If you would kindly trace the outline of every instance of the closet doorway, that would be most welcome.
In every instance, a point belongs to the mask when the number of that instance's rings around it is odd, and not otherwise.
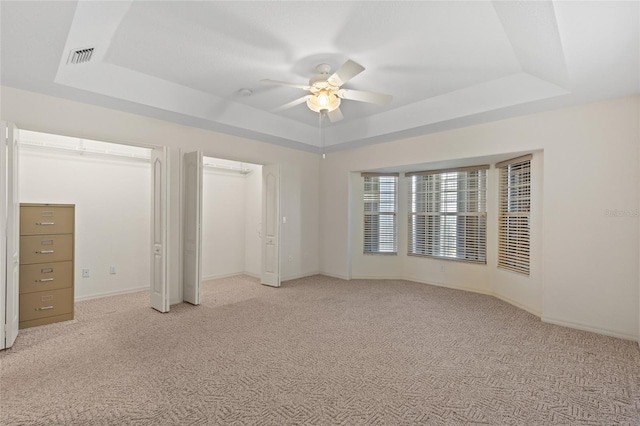
[[[262,165],[238,162],[203,156],[202,184],[202,281],[242,274],[254,277],[260,277],[260,247],[262,191]]]
[[[280,283],[279,276],[279,167],[275,165],[262,165],[205,156],[198,152],[184,153],[183,268],[183,300],[195,305],[201,304],[203,282],[240,275],[246,275],[260,279],[260,283],[277,287]]]
[[[74,284],[75,302],[79,301],[152,289],[154,272],[151,267],[152,257],[151,233],[153,168],[161,168],[162,164],[152,164],[153,149],[22,130],[20,134],[20,146],[19,197],[21,203],[75,204],[75,249]],[[162,300],[155,300],[155,305],[162,309],[169,306]],[[158,277],[161,288],[163,269]],[[160,244],[162,254],[164,244]]]

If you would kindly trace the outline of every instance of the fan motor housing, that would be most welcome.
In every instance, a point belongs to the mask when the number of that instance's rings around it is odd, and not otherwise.
[[[327,84],[327,77],[329,77],[325,74],[319,74],[311,77],[309,81],[309,85],[312,86],[325,85],[326,82]]]

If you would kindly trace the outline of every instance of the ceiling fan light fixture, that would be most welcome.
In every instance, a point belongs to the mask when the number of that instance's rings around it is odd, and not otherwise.
[[[336,95],[323,90],[308,98],[307,103],[308,107],[313,111],[318,113],[324,110],[330,112],[336,110],[340,105],[341,99]]]
[[[365,70],[363,66],[349,59],[330,76],[331,66],[327,64],[321,64],[316,67],[317,75],[311,76],[308,85],[286,82],[277,80],[265,79],[262,82],[300,88],[310,93],[273,110],[273,112],[277,112],[306,103],[310,110],[320,114],[320,118],[326,115],[332,123],[342,120],[344,117],[340,108],[342,99],[350,100],[381,105],[388,105],[391,101],[393,96],[376,93],[345,89],[340,87]]]
[[[329,102],[329,95],[323,92],[322,92],[317,95],[317,101],[320,106],[327,106]]]

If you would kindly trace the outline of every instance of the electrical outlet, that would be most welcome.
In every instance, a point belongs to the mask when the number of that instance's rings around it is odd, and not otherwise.
[[[441,265],[440,268],[440,272],[445,272],[445,265]]]
[[[110,265],[109,273],[112,274],[116,274],[116,267],[112,265],[111,267]]]
[[[288,262],[292,262],[293,260],[293,255],[289,255],[288,258]]]
[[[90,269],[86,268],[84,269],[82,269],[82,276],[83,278],[87,278],[90,277]]]

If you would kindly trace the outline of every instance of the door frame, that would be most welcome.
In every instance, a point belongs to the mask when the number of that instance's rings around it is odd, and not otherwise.
[[[237,162],[244,162],[261,166],[263,168],[270,165],[275,166],[281,171],[281,164],[270,164],[258,163],[253,161],[234,158],[227,158],[201,151],[200,152],[204,162],[204,157]],[[282,234],[282,229],[280,220],[281,193],[280,189],[281,185],[281,172],[278,181],[279,187],[277,192],[278,196],[276,201],[277,205],[277,234],[278,248],[281,248]],[[184,303],[185,286],[184,275],[184,271],[180,275],[182,278],[180,287],[181,291],[181,297]],[[264,202],[265,190],[263,181],[262,186],[262,193],[263,201],[261,204],[261,217],[264,216],[266,206]],[[280,280],[282,261],[281,256],[278,256],[278,284]],[[181,264],[184,270],[185,245],[181,246]],[[261,244],[261,266],[265,255],[265,249],[264,244]],[[186,182],[184,182],[184,173],[181,173],[181,188],[185,191]],[[181,224],[181,229],[184,229],[185,216],[183,215],[180,220]],[[202,183],[204,179],[204,168],[201,168],[200,181]],[[199,235],[202,242],[202,226],[200,226]],[[183,208],[180,211],[184,211],[184,196],[181,202]],[[200,264],[202,264],[202,250],[200,250]],[[264,237],[264,233],[261,229],[261,241]],[[183,164],[184,153],[181,152],[182,159],[181,164]],[[202,192],[201,199],[202,201]]]
[[[164,151],[165,168],[167,183],[163,189],[167,203],[167,207],[164,213],[164,230],[166,237],[165,241],[168,243],[169,237],[169,230],[168,226],[171,216],[169,207],[170,185],[170,168],[171,164],[170,159],[170,153],[171,147],[163,145],[157,145],[130,141],[126,141],[87,135],[77,135],[39,129],[33,130],[24,126],[23,130],[45,133],[57,136],[62,136],[81,139],[93,139],[100,142],[144,148],[151,150],[151,151],[160,149]],[[2,281],[2,295],[0,301],[0,312],[1,318],[4,318],[4,302],[6,283]],[[164,298],[166,299],[167,311],[170,304],[170,289],[167,284],[164,289]],[[165,263],[164,267],[165,275],[165,282],[169,280],[169,267],[168,256],[165,256]],[[150,299],[153,289],[153,276],[151,274],[149,279]],[[6,241],[6,236],[4,230],[4,225],[0,236],[0,241]],[[153,168],[150,160],[150,178],[153,183]],[[153,255],[152,241],[150,241],[149,252],[149,258]],[[0,214],[0,221],[3,221],[2,216],[7,214],[4,209]],[[150,214],[152,214],[152,204],[150,198]],[[2,332],[0,332],[0,337],[4,337],[4,326]],[[0,196],[2,189],[0,185]],[[152,216],[149,221],[152,222]],[[168,253],[168,247],[166,249]]]
[[[5,200],[0,211],[0,266],[0,327],[0,350],[12,347],[19,332],[19,249],[20,239],[19,235],[20,215],[18,188],[19,135],[17,127],[13,123],[2,121],[0,125],[0,163],[2,167],[2,173],[0,177],[0,198]]]
[[[0,300],[0,349],[5,349],[6,307],[6,270],[7,266],[6,245],[7,206],[4,201],[0,206]],[[5,122],[0,122],[0,132],[3,132],[0,136],[0,200],[7,200],[7,180],[8,176],[7,151],[8,129]]]
[[[7,123],[7,166],[7,193],[6,269],[5,340],[5,347],[12,347],[19,332],[19,282],[20,260],[20,206],[18,181],[19,171],[19,129],[12,123]]]

